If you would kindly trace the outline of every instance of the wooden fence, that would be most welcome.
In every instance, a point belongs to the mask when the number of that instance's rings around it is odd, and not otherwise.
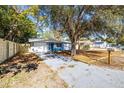
[[[20,44],[6,40],[0,39],[0,63],[1,63],[7,59],[13,56],[20,51]]]

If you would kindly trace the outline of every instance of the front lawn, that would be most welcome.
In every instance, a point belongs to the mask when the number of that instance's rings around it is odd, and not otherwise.
[[[99,66],[106,67],[110,68],[123,70],[124,68],[124,53],[120,51],[116,51],[111,53],[111,60],[112,58],[111,64],[108,64],[108,52],[105,50],[97,50],[83,51],[79,50],[81,51],[77,51],[78,54],[72,58],[74,59],[74,60],[89,64],[90,65],[95,65]],[[61,55],[66,56],[70,56],[70,51],[62,51],[61,52],[57,52],[55,53]]]

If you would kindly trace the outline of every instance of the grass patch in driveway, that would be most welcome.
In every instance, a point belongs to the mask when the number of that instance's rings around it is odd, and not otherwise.
[[[68,67],[72,68],[76,65],[70,65]]]

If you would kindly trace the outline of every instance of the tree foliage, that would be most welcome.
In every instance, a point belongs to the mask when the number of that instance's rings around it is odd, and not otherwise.
[[[36,26],[34,22],[28,17],[32,17],[31,16],[36,13],[34,12],[38,9],[36,7],[36,10],[35,10],[31,8],[25,9],[19,8],[22,6],[0,6],[0,37],[5,39],[17,42],[19,42],[23,43],[28,41],[28,37],[29,38],[33,36],[36,36]],[[33,10],[35,11],[31,11],[31,9]]]
[[[114,37],[118,37],[123,33],[123,25],[122,21],[124,13],[124,9],[123,6],[103,6],[85,5],[81,6],[73,5],[71,6],[46,6],[47,10],[49,10],[48,15],[49,16],[50,16],[50,23],[52,28],[63,33],[66,33],[68,36],[71,42],[72,46],[72,55],[75,55],[76,53],[76,46],[78,39],[79,41],[81,37],[87,37],[91,35],[92,35],[95,37],[99,36],[98,37],[102,38],[103,36],[106,37],[104,40],[110,42],[114,42],[118,40],[113,41],[114,39]],[[117,39],[119,38],[115,38]]]
[[[106,35],[106,40],[109,42],[114,42],[118,44],[120,40],[120,39],[124,33],[123,28],[124,30],[124,20],[123,22],[124,16],[124,7],[122,6],[101,6],[104,8],[100,9],[99,10],[99,14],[101,19],[105,21],[106,25],[103,29],[102,32],[102,36],[103,34]]]

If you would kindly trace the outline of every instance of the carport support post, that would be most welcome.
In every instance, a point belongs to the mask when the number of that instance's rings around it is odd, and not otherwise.
[[[108,64],[111,64],[111,51],[108,51]]]

